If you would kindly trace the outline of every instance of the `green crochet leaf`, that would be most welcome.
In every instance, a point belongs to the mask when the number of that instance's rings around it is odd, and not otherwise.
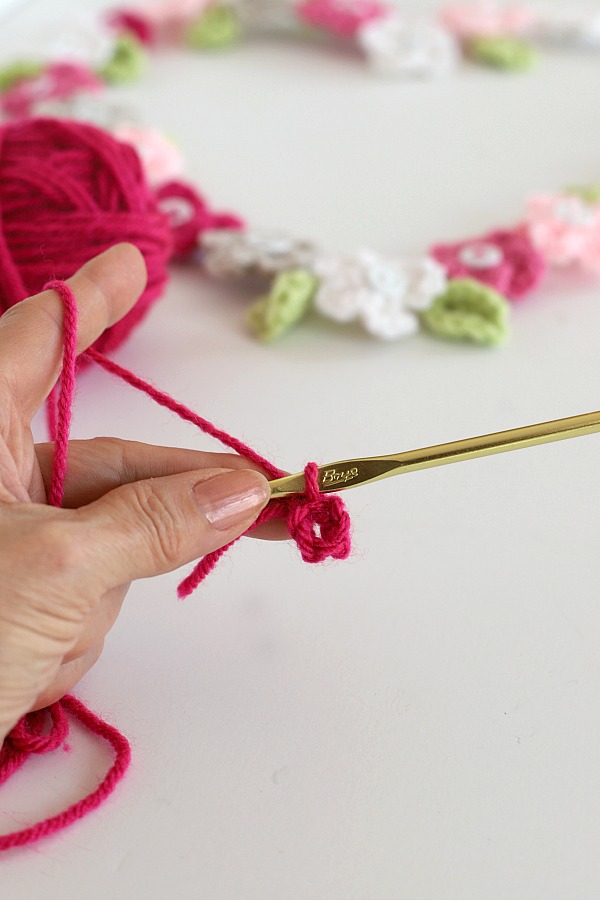
[[[471,39],[467,46],[468,55],[473,59],[482,64],[507,71],[523,71],[531,69],[537,61],[538,55],[534,46],[527,41],[510,36],[493,36],[491,37],[479,37]]]
[[[590,185],[572,186],[566,188],[565,193],[581,198],[585,202],[591,204],[596,204],[600,203],[600,184],[594,184]]]
[[[45,66],[41,63],[24,60],[18,61],[0,69],[0,91],[6,91],[20,81],[32,79],[42,74]]]
[[[110,61],[98,70],[98,75],[104,80],[110,83],[125,83],[137,80],[143,73],[146,67],[147,55],[142,43],[131,34],[123,33],[117,39],[113,56]]]
[[[258,299],[251,307],[248,314],[248,326],[260,340],[270,343],[291,329],[306,315],[318,287],[318,280],[309,270],[295,269],[283,273],[277,277],[269,294],[265,297]]]
[[[202,50],[219,49],[227,47],[235,43],[241,35],[242,30],[239,18],[235,11],[231,6],[216,4],[208,7],[186,30],[186,41],[193,48]]]
[[[473,279],[456,279],[450,281],[445,292],[437,297],[430,308],[423,313],[421,319],[426,328],[438,336],[454,340],[465,340],[485,345],[499,345],[505,342],[509,334],[509,303],[504,297],[491,288]]]

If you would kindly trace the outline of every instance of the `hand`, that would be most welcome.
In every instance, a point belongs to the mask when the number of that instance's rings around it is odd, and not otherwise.
[[[48,705],[70,690],[99,657],[105,638],[119,612],[130,581],[171,571],[224,545],[248,529],[268,501],[269,490],[266,478],[238,456],[155,447],[107,438],[70,442],[69,466],[63,510],[45,505],[50,479],[52,446],[34,445],[30,423],[59,377],[62,355],[62,304],[56,293],[48,291],[19,303],[0,318],[0,742],[24,713]],[[142,257],[134,247],[122,243],[89,262],[70,281],[79,310],[78,352],[84,351],[105,329],[128,313],[144,288],[146,274]]]

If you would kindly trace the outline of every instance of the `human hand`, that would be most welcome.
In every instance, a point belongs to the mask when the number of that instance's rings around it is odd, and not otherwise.
[[[34,444],[30,423],[59,377],[62,357],[63,304],[55,293],[48,291],[17,304],[0,318],[0,742],[24,713],[48,705],[68,692],[98,659],[106,636],[117,616],[131,580],[165,573],[223,546],[248,529],[269,500],[268,482],[251,464],[238,456],[155,447],[107,438],[71,442],[63,510],[45,505],[50,479],[52,446]],[[134,247],[124,244],[113,248],[85,265],[69,282],[79,305],[78,353],[89,347],[104,330],[127,313],[144,288],[146,274],[142,257]]]

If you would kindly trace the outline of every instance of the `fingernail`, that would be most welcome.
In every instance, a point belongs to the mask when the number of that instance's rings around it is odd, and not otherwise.
[[[193,491],[203,514],[215,529],[224,531],[246,522],[254,513],[258,514],[270,497],[270,491],[267,480],[258,473],[251,470],[238,470],[219,475],[195,485]]]

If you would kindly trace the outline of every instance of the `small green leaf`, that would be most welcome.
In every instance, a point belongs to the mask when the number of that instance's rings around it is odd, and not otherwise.
[[[186,30],[186,41],[193,48],[202,50],[219,49],[232,45],[238,40],[241,34],[241,24],[238,16],[231,6],[217,4],[208,7]]]
[[[142,75],[146,67],[147,59],[146,51],[140,41],[130,34],[124,33],[117,38],[114,52],[111,60],[98,70],[98,75],[109,83],[123,83],[135,81]]]
[[[508,319],[509,315],[509,303],[504,297],[491,288],[473,279],[456,279],[450,281],[445,292],[437,297],[430,308],[423,313],[421,317],[424,325],[433,333],[439,336],[454,340],[465,340],[490,346],[504,343],[509,333]]]
[[[482,64],[507,71],[522,71],[530,69],[534,66],[538,58],[537,52],[534,46],[525,40],[509,36],[482,36],[470,40],[467,46],[467,53],[473,59]]]
[[[44,68],[44,64],[28,60],[23,60],[14,62],[6,67],[0,68],[0,92],[5,91],[21,81],[33,79],[42,74]]]
[[[296,269],[281,273],[275,281],[269,294],[257,300],[251,307],[248,314],[248,326],[260,340],[270,343],[291,329],[306,315],[318,286],[318,280],[310,271],[302,269]]]

